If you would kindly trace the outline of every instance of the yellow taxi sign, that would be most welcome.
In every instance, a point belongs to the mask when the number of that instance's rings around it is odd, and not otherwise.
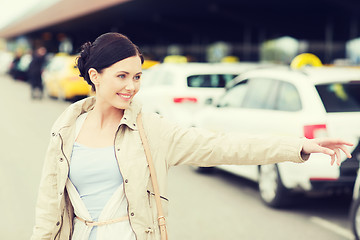
[[[177,55],[170,55],[165,57],[163,62],[166,63],[187,63],[187,58],[185,56]]]
[[[151,60],[144,60],[144,64],[143,62],[142,67],[143,69],[147,69],[151,67],[160,63],[159,61]]]
[[[319,67],[323,66],[322,62],[321,61],[316,55],[309,53],[303,53],[298,55],[292,60],[292,61],[290,65],[291,68],[294,69],[299,69],[305,66],[309,66]]]
[[[222,61],[220,62],[226,63],[230,63],[239,62],[239,58],[236,56],[226,56],[220,60]]]
[[[59,52],[54,55],[56,56],[71,56],[67,53],[63,52]]]

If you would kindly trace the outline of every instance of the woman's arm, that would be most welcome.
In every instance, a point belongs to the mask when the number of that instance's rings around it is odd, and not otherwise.
[[[254,135],[232,134],[227,134],[219,132],[213,132],[197,128],[184,128],[178,125],[168,121],[157,115],[149,114],[144,122],[145,129],[149,136],[150,145],[153,145],[155,152],[159,149],[164,150],[166,163],[168,167],[175,165],[184,164],[200,166],[231,165],[231,164],[246,165],[257,165],[274,163],[286,161],[301,162],[305,161],[300,154],[302,147],[303,139],[291,137],[258,136]]]
[[[306,161],[311,153],[322,153],[331,155],[333,164],[336,155],[338,165],[340,160],[340,150],[345,152],[348,157],[351,156],[345,146],[350,146],[353,144],[337,139],[309,139],[297,137],[269,136],[249,135],[230,133],[211,132],[203,129],[191,128],[183,128],[160,117],[156,117],[156,126],[162,126],[152,131],[157,131],[157,135],[161,137],[163,142],[165,142],[164,147],[167,151],[167,162],[168,166],[183,164],[188,164],[200,166],[212,166],[224,164],[253,165],[258,165],[275,163],[287,161],[298,162],[298,163]]]

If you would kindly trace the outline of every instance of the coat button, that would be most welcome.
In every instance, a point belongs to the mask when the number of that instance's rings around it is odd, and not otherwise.
[[[59,161],[62,162],[63,162],[63,158],[60,158]]]
[[[128,179],[125,179],[125,183],[128,183]]]
[[[52,132],[52,136],[55,136],[57,134],[53,133]]]
[[[63,192],[60,192],[59,195],[62,196],[63,194]]]
[[[59,226],[60,224],[59,220],[56,224],[56,226]]]
[[[130,216],[131,215],[133,217],[135,215],[134,212],[131,212]]]
[[[136,125],[134,122],[133,126],[135,127]]]
[[[120,151],[120,148],[117,148],[117,151]]]

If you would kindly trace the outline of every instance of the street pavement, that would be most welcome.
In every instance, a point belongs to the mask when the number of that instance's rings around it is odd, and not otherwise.
[[[286,209],[276,210],[267,207],[261,202],[256,184],[245,179],[217,170],[210,174],[199,174],[193,167],[185,166],[170,168],[169,175],[169,216],[168,220],[169,238],[174,240],[292,240],[316,239],[321,240],[353,240],[348,221],[348,214],[351,198],[341,197],[315,198],[304,198],[298,199],[297,203]],[[54,121],[70,103],[52,99],[30,100],[30,88],[26,83],[15,81],[7,76],[0,76],[0,185],[0,208],[2,215],[0,219],[0,240],[18,240],[29,239],[34,222],[35,205],[39,181],[44,157],[50,135],[50,128]]]

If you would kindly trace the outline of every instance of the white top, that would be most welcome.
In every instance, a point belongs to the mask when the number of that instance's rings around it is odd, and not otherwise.
[[[113,146],[102,148],[91,148],[75,142],[71,158],[69,176],[66,186],[76,215],[89,221],[105,221],[127,216],[127,201],[124,193],[123,184],[123,180],[118,165]],[[135,235],[128,220],[121,222],[100,226],[93,227],[85,225],[85,223],[75,218],[74,223],[74,231],[72,240],[107,240],[116,239],[122,236],[121,239],[128,240],[135,240]],[[76,123],[76,139],[87,115],[86,113],[79,116]]]

